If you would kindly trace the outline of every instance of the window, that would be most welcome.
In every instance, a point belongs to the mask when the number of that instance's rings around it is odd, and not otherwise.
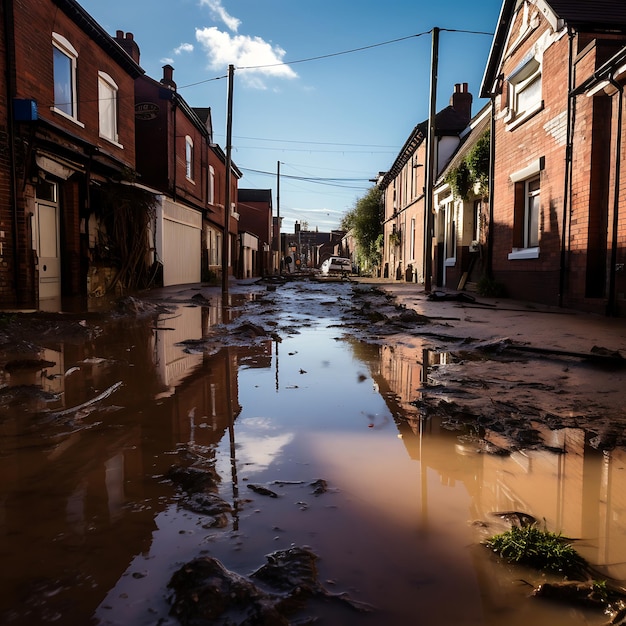
[[[190,136],[185,136],[185,149],[186,171],[186,176],[189,180],[193,180],[193,164],[194,150],[193,141]]]
[[[208,172],[208,204],[215,204],[215,171],[213,166],[209,165]]]
[[[508,255],[509,260],[516,259],[539,258],[540,219],[540,190],[541,182],[540,173],[545,167],[545,157],[540,157],[524,168],[512,174],[510,178],[514,185],[513,251]]]
[[[76,62],[78,58],[78,53],[74,47],[65,37],[56,33],[52,33],[52,66],[54,86],[54,103],[53,110],[75,120],[78,116],[76,101]]]
[[[524,194],[525,198],[524,215],[524,234],[523,247],[528,248],[537,247],[539,244],[539,203],[540,181],[539,177],[524,182]]]
[[[474,203],[473,218],[472,231],[472,235],[473,241],[480,242],[481,230],[482,206],[482,200],[475,200]]]
[[[98,77],[99,117],[99,128],[100,136],[117,143],[118,139],[118,122],[117,118],[118,104],[118,87],[114,80],[107,74],[103,72],[99,72]]]
[[[508,79],[508,100],[509,114],[507,120],[511,126],[517,122],[521,122],[537,111],[542,107],[542,89],[541,66],[539,62],[533,57],[530,61],[526,62],[523,66],[511,74]]]

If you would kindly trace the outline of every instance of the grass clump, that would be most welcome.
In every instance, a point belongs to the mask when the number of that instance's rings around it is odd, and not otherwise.
[[[572,547],[570,543],[559,534],[540,529],[533,525],[522,527],[513,527],[508,531],[495,536],[488,540],[486,545],[501,557],[512,563],[526,565],[539,570],[561,573],[567,576],[581,576],[587,569],[587,564],[584,558]]]

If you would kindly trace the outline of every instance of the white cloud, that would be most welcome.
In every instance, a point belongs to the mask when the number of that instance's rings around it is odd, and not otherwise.
[[[262,89],[266,88],[264,78],[281,78],[292,79],[297,77],[296,73],[287,65],[281,61],[286,53],[281,47],[274,46],[260,38],[241,35],[233,36],[214,27],[210,27],[202,29],[196,29],[196,38],[207,54],[210,70],[221,70],[231,64],[241,69],[241,74],[248,85]]]
[[[179,55],[184,52],[188,53],[193,52],[194,48],[193,44],[187,43],[181,43],[178,47],[174,49],[174,54]]]
[[[200,0],[200,6],[207,6],[210,10],[213,16],[223,22],[229,30],[236,32],[241,24],[240,20],[230,15],[223,6],[221,0]]]
[[[171,65],[174,63],[174,59],[169,57],[165,57],[161,59],[160,58],[160,63],[163,64],[167,64]]]

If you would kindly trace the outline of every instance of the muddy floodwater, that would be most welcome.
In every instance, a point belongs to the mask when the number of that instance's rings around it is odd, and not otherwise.
[[[216,558],[227,571],[247,581],[278,551],[302,548],[315,559],[315,589],[284,623],[346,625],[562,626],[607,624],[603,611],[532,597],[532,589],[547,576],[501,562],[482,542],[503,529],[501,513],[515,511],[534,516],[545,529],[564,534],[602,577],[626,581],[626,457],[623,447],[591,445],[598,434],[562,419],[591,409],[606,417],[624,410],[624,371],[576,358],[544,359],[534,355],[476,357],[444,340],[455,322],[441,319],[403,328],[401,341],[385,330],[384,297],[365,303],[367,287],[347,282],[291,281],[281,284],[252,283],[224,297],[216,288],[171,290],[124,303],[127,308],[108,315],[42,320],[34,330],[21,330],[0,346],[0,624],[143,625],[190,623],[238,624],[234,617],[193,622],[185,610],[173,611],[179,591],[170,584],[176,573],[198,558]],[[578,409],[567,404],[567,386],[582,388],[596,374],[607,385]],[[504,407],[509,417],[516,412],[533,426],[504,432],[488,419]],[[539,422],[538,404],[559,423]]]

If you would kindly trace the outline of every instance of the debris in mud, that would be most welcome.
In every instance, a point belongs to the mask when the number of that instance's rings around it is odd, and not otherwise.
[[[322,479],[318,479],[312,482],[310,486],[314,487],[313,495],[320,495],[328,491],[328,484],[326,480]]]
[[[371,607],[351,600],[345,595],[331,594],[319,583],[316,562],[318,557],[308,548],[294,547],[267,555],[267,563],[251,574],[250,578],[260,581],[264,588],[257,585],[254,581],[226,569],[220,561],[212,557],[197,558],[184,565],[172,577],[167,587],[174,591],[171,613],[185,626],[203,623],[228,624],[232,626],[243,626],[247,624],[256,624],[260,626],[278,626],[291,624],[289,617],[306,608],[307,601],[316,598],[334,601],[359,611],[371,611]]]
[[[127,296],[118,299],[115,303],[113,311],[119,315],[131,315],[140,317],[174,312],[173,308],[162,304],[143,300],[131,296]]]
[[[120,388],[124,384],[120,381],[118,381],[102,392],[93,398],[83,403],[66,409],[48,412],[45,417],[52,418],[57,418],[72,415],[76,416],[80,413],[80,417],[84,417],[84,411],[87,410],[91,411],[96,409],[98,404],[103,400],[108,398]]]
[[[185,496],[180,502],[181,506],[187,510],[213,518],[211,522],[205,524],[205,526],[223,528],[228,525],[228,519],[227,514],[232,513],[232,506],[217,494],[208,492],[198,492]]]
[[[279,494],[267,488],[260,485],[254,484],[248,484],[247,487],[249,489],[260,495],[267,496],[273,498],[277,498]]]
[[[195,467],[188,467],[176,465],[171,467],[165,475],[166,479],[170,480],[188,493],[194,493],[216,488],[221,480],[220,476],[213,466],[208,469]]]

